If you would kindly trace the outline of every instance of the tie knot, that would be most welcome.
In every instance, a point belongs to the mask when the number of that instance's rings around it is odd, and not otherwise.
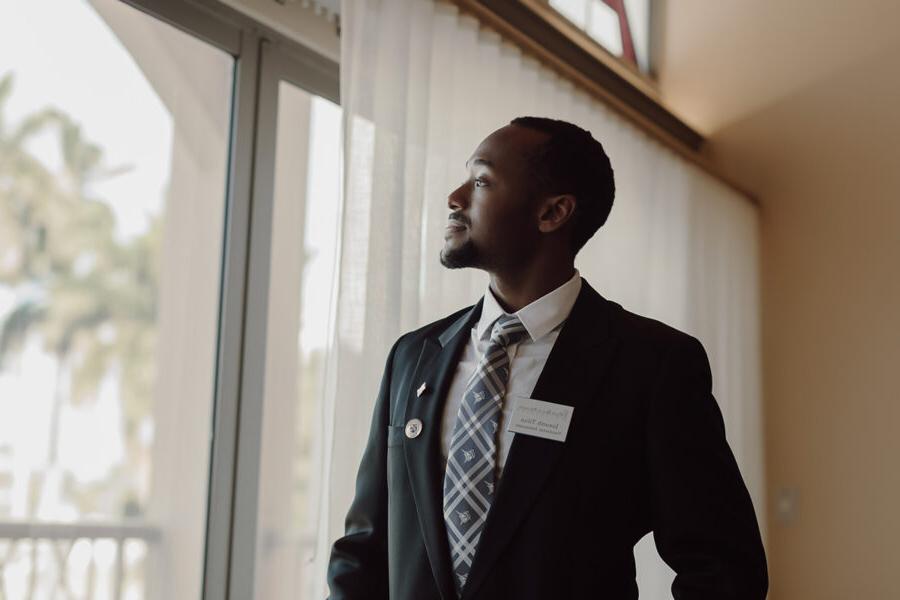
[[[518,342],[524,338],[528,333],[526,329],[518,317],[514,315],[501,315],[494,323],[491,333],[491,341],[504,347]]]

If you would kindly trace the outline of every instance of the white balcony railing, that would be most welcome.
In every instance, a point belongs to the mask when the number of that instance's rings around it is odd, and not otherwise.
[[[72,523],[0,522],[0,600],[14,599],[31,600],[38,598],[94,598],[100,595],[118,600],[125,598],[126,581],[131,583],[128,598],[146,598],[147,562],[161,540],[161,529],[153,525],[138,523]]]

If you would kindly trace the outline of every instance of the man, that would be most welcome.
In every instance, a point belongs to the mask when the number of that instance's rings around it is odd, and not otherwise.
[[[606,220],[614,199],[613,171],[601,146],[588,132],[564,121],[522,116],[485,138],[466,164],[469,176],[448,198],[450,213],[440,262],[448,268],[481,268],[491,275],[488,290],[476,304],[400,337],[389,353],[344,535],[334,543],[328,573],[332,599],[448,600],[453,599],[637,599],[633,546],[651,530],[659,553],[677,574],[671,590],[677,600],[764,599],[767,589],[767,567],[754,510],[726,438],[721,413],[711,393],[711,372],[701,342],[657,321],[633,314],[598,294],[574,269],[575,254]]]

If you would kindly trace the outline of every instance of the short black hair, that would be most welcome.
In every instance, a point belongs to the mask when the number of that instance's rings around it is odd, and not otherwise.
[[[549,138],[529,155],[530,169],[534,176],[535,193],[541,195],[572,193],[576,199],[576,207],[573,215],[572,234],[572,250],[575,255],[606,221],[611,211],[615,194],[614,174],[609,159],[600,142],[593,138],[589,131],[565,121],[543,117],[521,116],[511,120],[509,124],[522,126],[549,134]]]

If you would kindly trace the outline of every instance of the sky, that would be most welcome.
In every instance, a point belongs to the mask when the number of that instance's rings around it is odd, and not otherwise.
[[[25,2],[0,1],[0,78],[10,72],[15,74],[14,90],[7,106],[7,118],[16,123],[24,116],[47,107],[61,108],[82,125],[90,140],[100,145],[113,165],[133,165],[132,171],[98,185],[92,191],[107,200],[117,217],[117,233],[122,240],[146,229],[146,215],[161,211],[162,190],[168,179],[173,128],[172,117],[147,80],[104,21],[82,0],[29,0]],[[59,165],[59,154],[51,133],[29,149],[50,167]]]

